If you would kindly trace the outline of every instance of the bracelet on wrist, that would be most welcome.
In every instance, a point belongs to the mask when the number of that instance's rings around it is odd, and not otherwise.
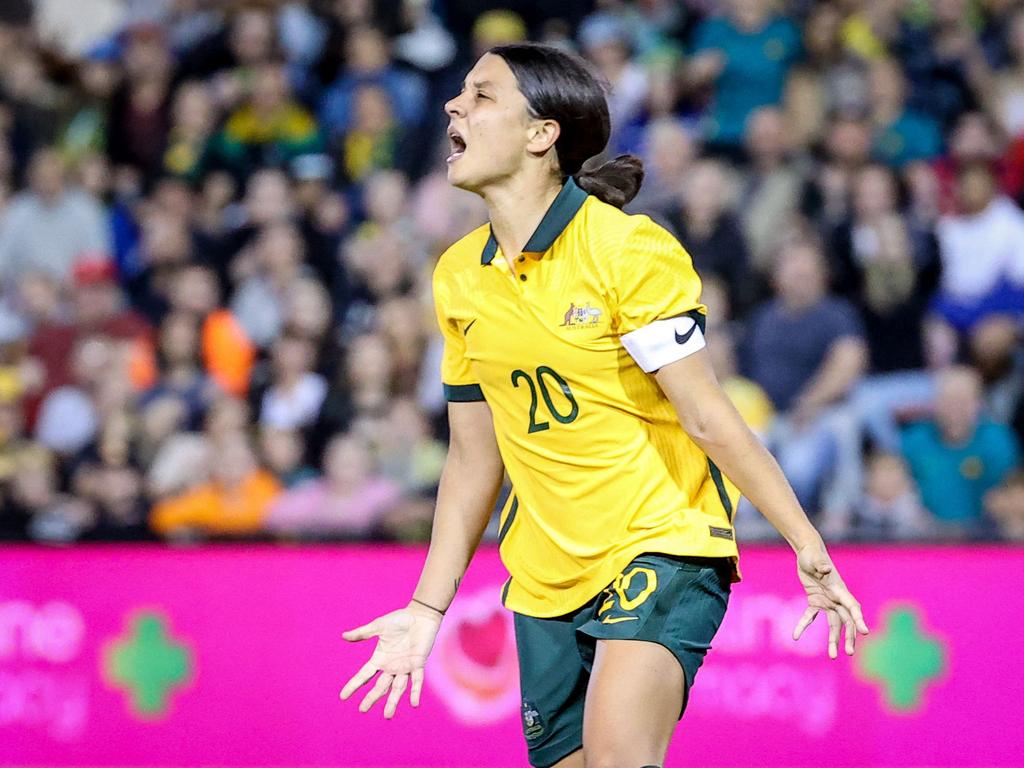
[[[420,600],[414,597],[412,597],[410,602],[414,602],[430,609],[436,612],[443,617],[447,611],[439,609]]]

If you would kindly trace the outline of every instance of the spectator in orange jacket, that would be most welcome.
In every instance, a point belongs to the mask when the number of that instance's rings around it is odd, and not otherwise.
[[[150,517],[150,527],[161,536],[176,538],[188,537],[195,534],[213,536],[238,536],[251,535],[261,531],[270,504],[280,493],[281,487],[272,474],[258,467],[254,453],[247,437],[239,432],[225,437],[215,451],[217,460],[211,469],[211,480],[190,491],[157,504]]]

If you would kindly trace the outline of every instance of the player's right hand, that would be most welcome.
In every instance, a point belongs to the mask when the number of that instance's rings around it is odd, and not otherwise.
[[[367,692],[359,706],[360,712],[367,712],[376,702],[387,694],[383,717],[389,719],[393,717],[402,696],[411,683],[410,702],[415,707],[419,705],[424,675],[424,667],[441,623],[442,615],[428,608],[412,603],[407,607],[386,614],[363,626],[343,633],[344,640],[354,642],[376,637],[377,645],[370,659],[341,689],[340,698],[345,700],[380,672],[373,687]]]

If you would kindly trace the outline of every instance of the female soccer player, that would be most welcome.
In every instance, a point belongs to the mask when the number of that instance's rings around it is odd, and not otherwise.
[[[488,204],[490,223],[468,234],[442,255],[433,277],[436,309],[445,344],[441,374],[449,403],[450,447],[438,495],[432,539],[420,579],[408,605],[343,635],[348,641],[379,638],[371,659],[343,686],[342,700],[380,673],[359,707],[364,713],[387,694],[384,716],[390,718],[410,684],[412,706],[418,706],[426,661],[440,623],[484,531],[506,469],[514,488],[500,518],[500,552],[510,575],[501,599],[513,611],[520,664],[524,730],[532,766],[641,768],[661,765],[696,672],[724,615],[732,581],[739,580],[732,517],[736,501],[727,491],[723,471],[792,545],[809,605],[793,633],[796,639],[821,610],[827,614],[830,656],[836,658],[843,623],[846,654],[853,654],[856,634],[868,632],[859,608],[772,457],[753,436],[718,385],[704,347],[704,309],[690,257],[673,237],[647,217],[620,211],[640,188],[641,161],[625,155],[587,172],[582,163],[602,151],[609,137],[609,115],[603,89],[579,59],[540,44],[495,47],[474,65],[459,95],[446,104],[452,150],[447,162],[450,183],[479,194]]]

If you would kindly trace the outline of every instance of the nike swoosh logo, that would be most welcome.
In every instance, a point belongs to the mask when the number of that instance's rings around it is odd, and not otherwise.
[[[689,340],[695,331],[697,327],[697,325],[695,321],[688,332],[681,336],[678,331],[674,331],[675,340],[677,344],[683,345]]]
[[[605,617],[601,623],[608,624],[613,624],[628,621],[638,620],[640,617],[632,616],[628,616],[626,617]]]
[[[465,337],[465,335],[467,335],[470,329],[477,321],[477,319],[474,319],[466,326],[463,332]]]

